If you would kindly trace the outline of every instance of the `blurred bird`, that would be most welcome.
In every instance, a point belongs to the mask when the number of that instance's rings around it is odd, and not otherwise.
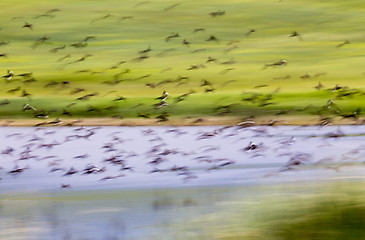
[[[348,41],[347,39],[346,41],[336,46],[337,48],[341,47],[350,43],[349,39]]]
[[[6,75],[2,76],[2,78],[6,78],[7,80],[11,80],[14,75],[13,71],[9,70],[8,69],[8,73]]]
[[[208,14],[212,16],[212,17],[221,16],[225,14],[225,11],[214,11],[216,12],[212,12]]]
[[[25,22],[25,23],[22,28],[27,28],[31,30],[33,30],[33,25],[29,23]]]
[[[190,42],[185,39],[183,39],[183,43],[182,41],[183,45],[188,46],[190,46]]]
[[[279,61],[274,63],[269,64],[265,64],[263,69],[265,69],[270,66],[275,67],[282,67],[286,65],[287,65],[287,61],[282,59],[282,60]]]
[[[172,33],[172,34],[167,37],[166,37],[165,41],[168,42],[170,39],[174,38],[176,38],[180,37],[179,33]]]
[[[300,34],[296,31],[292,31],[290,35],[288,36],[291,37],[296,37],[300,40],[302,40],[301,34]]]
[[[253,33],[257,31],[254,29],[249,29],[248,32],[247,32],[244,34],[248,37]]]
[[[219,42],[218,38],[213,35],[209,35],[211,36],[207,39],[205,40],[208,41],[214,41]]]
[[[193,30],[193,33],[204,31],[205,31],[205,28],[197,28]]]
[[[180,5],[181,5],[181,3],[178,3],[174,4],[164,9],[164,11],[168,11]]]
[[[50,50],[50,52],[55,53],[59,50],[65,49],[66,46],[64,44],[63,46],[54,48]]]
[[[158,100],[165,101],[169,96],[168,92],[164,91],[163,91],[162,95],[159,97],[155,98],[155,100]]]

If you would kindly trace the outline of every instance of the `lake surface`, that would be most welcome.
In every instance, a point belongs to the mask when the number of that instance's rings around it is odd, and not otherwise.
[[[337,181],[343,179],[364,180],[365,126],[303,126],[250,127],[226,126],[186,127],[6,127],[0,128],[0,197],[0,239],[157,239],[194,239],[194,233],[183,228],[193,220],[220,211],[222,206],[245,195],[251,196],[264,186],[310,182]]]

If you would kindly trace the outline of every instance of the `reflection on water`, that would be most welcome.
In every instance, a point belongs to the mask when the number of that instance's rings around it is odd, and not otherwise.
[[[231,198],[237,190],[228,188],[183,188],[181,189],[127,190],[119,191],[112,190],[102,191],[89,191],[49,192],[33,194],[4,194],[0,202],[0,230],[0,239],[141,239],[153,236],[163,236],[173,240],[173,236],[182,230],[181,228],[188,225],[193,218],[213,213],[220,209],[219,203]]]
[[[274,211],[271,207],[280,208],[270,202],[276,194],[290,200],[292,195],[301,195],[300,189],[307,184],[355,179],[359,181],[365,178],[362,167],[365,156],[364,126],[302,127],[289,126],[277,127],[264,127],[210,126],[206,127],[118,127],[0,128],[0,188],[1,192],[0,207],[0,239],[220,239],[219,235],[226,235],[227,231],[216,232],[211,229],[220,229],[219,224],[239,235],[257,218],[248,218],[267,206],[267,211]],[[237,225],[236,219],[231,213],[245,213],[245,218]],[[296,193],[289,196],[285,189],[295,183]],[[263,198],[269,201],[259,207],[255,207]],[[274,187],[278,185],[287,186],[279,191]],[[306,192],[323,191],[313,188]]]

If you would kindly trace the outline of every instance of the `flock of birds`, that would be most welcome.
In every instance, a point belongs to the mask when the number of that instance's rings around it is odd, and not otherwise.
[[[168,121],[172,109],[191,95],[197,93],[214,93],[220,88],[240,80],[230,79],[220,83],[204,78],[198,80],[191,72],[210,67],[215,64],[224,68],[219,74],[225,74],[235,70],[238,66],[239,62],[233,59],[221,59],[217,56],[211,56],[208,48],[195,48],[195,39],[200,38],[196,45],[206,44],[213,49],[220,48],[221,52],[214,52],[227,58],[232,57],[230,53],[240,48],[240,43],[245,38],[252,38],[260,29],[250,28],[242,33],[241,39],[229,40],[215,34],[205,27],[198,27],[190,29],[194,36],[194,41],[186,37],[187,33],[174,32],[161,36],[160,43],[165,41],[166,49],[154,49],[152,40],[147,48],[139,50],[133,58],[120,60],[111,66],[105,67],[101,70],[79,69],[73,74],[88,74],[84,78],[100,74],[103,84],[111,85],[112,90],[104,94],[78,85],[70,80],[52,80],[38,79],[32,71],[26,72],[19,72],[15,69],[10,69],[0,77],[7,83],[12,83],[11,88],[4,91],[2,100],[0,104],[0,108],[12,104],[15,94],[23,99],[23,108],[19,109],[21,115],[44,119],[51,117],[56,118],[86,116],[90,115],[123,118],[125,114],[129,117],[155,118],[159,121]],[[59,40],[52,42],[53,36],[45,34],[32,42],[31,47],[36,53],[41,47],[58,57],[54,60],[62,65],[62,69],[77,65],[95,58],[95,54],[90,53],[89,47],[98,42],[99,35],[87,35],[78,41],[68,42],[55,46]],[[206,52],[206,60],[187,66],[178,76],[162,79],[154,73],[131,77],[130,73],[134,71],[133,67],[148,59],[168,56],[177,51],[188,51],[192,54]],[[301,109],[297,108],[285,111],[277,110],[276,114],[280,115],[292,112],[308,111],[320,115],[340,116],[357,120],[361,113],[361,109],[345,112],[335,104],[335,100],[347,98],[362,94],[360,90],[338,85],[326,89],[322,83],[318,82],[314,88],[318,90],[326,90],[333,93],[333,97],[323,106],[309,106]],[[239,114],[246,105],[251,103],[260,108],[275,104],[275,98],[281,88],[269,93],[260,93],[256,91],[244,91],[241,101],[215,106],[207,112],[211,115]],[[151,99],[159,100],[155,104],[147,106],[143,103],[131,106],[127,109],[118,104],[128,102],[128,98],[123,96],[119,90],[125,82],[139,84],[145,88],[140,91],[160,89],[162,96],[151,96]],[[34,16],[19,16],[11,17],[13,21],[19,22],[19,30],[37,32],[39,20],[48,19],[47,25],[57,21],[57,17],[64,11],[59,8],[54,8]],[[76,97],[71,101],[67,100],[61,108],[55,108],[43,103],[34,103],[33,99],[37,98],[35,91],[41,85],[53,94],[55,91],[61,95],[70,95]],[[86,26],[98,24],[108,24],[112,21],[120,22],[136,20],[134,16],[119,16],[111,12],[100,17],[90,19]],[[206,12],[206,18],[218,23],[223,18],[230,13],[223,10]],[[92,98],[98,98],[103,99],[112,95],[116,96],[105,106],[98,106],[86,103]],[[264,63],[262,69],[284,67],[289,64],[285,59]],[[168,95],[166,90],[173,91],[182,86],[186,89],[191,86],[190,90],[174,96]],[[174,3],[162,9],[163,12],[176,11],[184,4]],[[313,75],[305,74],[299,77],[303,79],[317,79],[327,74],[322,72]],[[303,35],[294,30],[286,36],[303,41]],[[134,4],[131,8],[135,10],[153,3],[147,1]],[[12,58],[12,53],[2,52],[0,56],[4,63]],[[12,45],[11,40],[2,40],[0,44],[1,49],[6,49],[7,45]],[[351,43],[347,40],[334,47],[340,48]],[[172,67],[166,67],[159,73],[172,72]],[[270,86],[265,84],[255,86],[255,90]],[[76,51],[83,54],[75,58],[71,53]],[[105,74],[112,74],[110,80],[105,80]],[[278,78],[285,79],[292,77],[288,75]],[[41,125],[50,123],[41,121]],[[5,26],[0,31],[7,31]],[[62,52],[66,52],[70,51],[61,57]],[[177,47],[176,43],[180,43],[180,47]],[[160,52],[153,55],[156,50]],[[37,84],[37,88],[32,89]],[[99,66],[103,65],[102,61]]]
[[[298,129],[281,129],[280,127],[245,126],[202,127],[116,127],[28,128],[15,129],[3,128],[1,138],[8,140],[0,142],[0,186],[4,187],[19,179],[18,185],[31,184],[35,178],[47,179],[51,188],[63,188],[80,187],[85,178],[88,185],[98,186],[96,182],[111,182],[124,185],[141,182],[147,186],[155,181],[164,181],[164,184],[176,182],[191,183],[198,181],[212,181],[210,174],[215,173],[220,180],[233,178],[237,180],[250,178],[250,170],[264,169],[252,178],[262,178],[303,169],[312,169],[321,168],[337,171],[348,165],[359,164],[365,153],[365,147],[357,138],[353,139],[347,137],[346,142],[343,141],[348,133],[338,127],[329,127],[309,129],[305,127],[292,127]],[[292,131],[298,131],[298,136],[287,135]]]

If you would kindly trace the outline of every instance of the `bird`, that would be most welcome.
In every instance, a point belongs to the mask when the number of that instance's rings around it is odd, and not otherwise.
[[[205,31],[205,28],[197,28],[193,30],[193,33],[204,31]]]
[[[51,53],[55,53],[59,50],[65,49],[66,46],[64,44],[63,46],[57,47],[50,50]]]
[[[344,41],[344,42],[337,45],[336,47],[338,48],[351,43],[349,42],[351,41],[348,40]]]
[[[29,28],[27,29],[33,30],[33,25],[29,23],[25,22],[22,28]]]
[[[248,32],[247,32],[244,34],[248,37],[253,33],[257,31],[254,29],[249,29]]]
[[[185,39],[183,39],[183,43],[182,41],[183,45],[190,46],[190,42]]]
[[[302,40],[301,34],[300,34],[296,31],[292,31],[290,35],[288,36],[291,37],[296,37],[300,40]]]
[[[263,69],[264,69],[270,66],[275,67],[282,67],[286,65],[287,65],[287,61],[283,59],[282,59],[277,62],[269,64],[265,64]]]
[[[47,41],[48,39],[49,41],[49,37],[45,35],[45,36],[42,37],[37,40],[36,41],[33,45],[33,49],[35,49],[40,45]]]
[[[6,78],[7,80],[11,80],[14,75],[13,71],[9,70],[8,69],[8,73],[6,75],[2,76],[2,78]]]
[[[177,38],[180,37],[179,33],[172,33],[172,34],[165,38],[166,43],[167,42],[171,39],[173,38]]]
[[[207,39],[205,40],[208,41],[214,41],[219,42],[218,38],[216,36],[212,35],[209,35],[211,36]]]
[[[181,3],[177,3],[175,4],[174,4],[170,6],[165,8],[164,11],[168,11],[180,5],[181,5]]]
[[[217,11],[209,13],[209,15],[213,16],[211,17],[221,16],[225,14],[225,11],[219,10],[221,11]]]
[[[159,100],[164,101],[169,97],[169,93],[165,91],[163,91],[162,95],[159,97],[155,98],[155,100]]]

